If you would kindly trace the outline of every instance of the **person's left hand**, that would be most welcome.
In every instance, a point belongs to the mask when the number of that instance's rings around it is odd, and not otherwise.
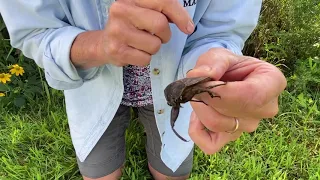
[[[202,93],[193,97],[198,100],[203,101],[207,104],[196,102],[190,102],[194,111],[192,112],[189,130],[189,134],[194,143],[206,154],[212,154],[218,152],[226,144],[239,138],[243,132],[252,132],[256,130],[261,119],[274,117],[278,112],[278,98],[280,94],[286,87],[286,79],[280,70],[272,64],[266,62],[252,57],[236,55],[227,49],[221,48],[213,48],[201,56],[199,58],[194,69],[187,73],[187,77],[193,77],[208,76],[216,80],[203,84],[204,87],[227,82],[226,85],[216,87],[209,90],[222,98],[211,98],[208,93]]]

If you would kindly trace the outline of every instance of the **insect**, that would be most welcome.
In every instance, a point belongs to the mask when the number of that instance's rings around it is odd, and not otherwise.
[[[210,98],[219,97],[220,99],[220,96],[215,94],[209,90],[211,89],[222,85],[226,85],[226,83],[223,83],[211,86],[206,87],[198,86],[201,84],[210,81],[214,80],[213,79],[209,77],[197,77],[193,78],[186,78],[178,80],[174,82],[173,82],[166,87],[164,91],[165,97],[169,106],[172,106],[171,115],[171,125],[172,129],[177,136],[182,140],[186,142],[189,142],[186,140],[177,133],[174,128],[174,124],[179,114],[180,108],[182,107],[181,104],[189,101],[206,103],[202,101],[191,99],[195,96],[194,95],[206,92],[212,97]]]

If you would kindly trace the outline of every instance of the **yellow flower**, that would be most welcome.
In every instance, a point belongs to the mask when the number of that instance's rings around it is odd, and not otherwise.
[[[11,75],[7,73],[1,73],[0,76],[0,82],[3,82],[1,83],[6,84],[7,81],[12,81],[10,79]]]
[[[15,74],[16,76],[23,75],[24,71],[25,72],[22,66],[21,68],[19,65],[15,64],[16,65],[12,65],[12,69],[10,70],[11,74]]]
[[[4,97],[6,95],[4,93],[0,93],[0,97]]]

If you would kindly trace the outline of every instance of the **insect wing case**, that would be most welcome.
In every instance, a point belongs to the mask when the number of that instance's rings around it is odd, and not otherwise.
[[[171,104],[175,104],[175,100],[179,99],[186,88],[187,87],[210,81],[211,80],[213,80],[209,77],[195,77],[193,78],[186,78],[175,81],[171,83],[165,88],[164,93],[167,101]]]
[[[184,81],[185,86],[192,86],[198,84],[207,82],[212,80],[212,78],[208,77],[196,77],[192,78],[185,78],[181,80],[185,80]]]
[[[177,81],[176,81],[170,84],[165,88],[164,92],[166,99],[169,104],[171,104],[175,105],[177,103],[176,100],[179,99],[185,87],[185,85],[183,81],[179,80]]]

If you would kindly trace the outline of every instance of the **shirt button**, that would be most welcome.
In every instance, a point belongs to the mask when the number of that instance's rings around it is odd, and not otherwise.
[[[164,109],[161,109],[156,112],[159,114],[163,114],[164,113]]]
[[[158,68],[154,68],[153,71],[154,76],[155,75],[159,75],[160,74],[160,70]]]

